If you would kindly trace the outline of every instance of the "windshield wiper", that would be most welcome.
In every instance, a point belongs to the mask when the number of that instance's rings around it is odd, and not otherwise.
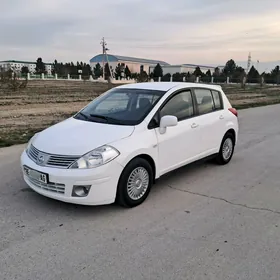
[[[119,123],[120,123],[120,121],[114,118],[109,117],[101,115],[94,114],[90,114],[91,117],[95,118],[99,118],[104,120],[108,122]]]
[[[85,114],[81,112],[78,112],[78,114],[82,116],[87,120],[91,119]]]

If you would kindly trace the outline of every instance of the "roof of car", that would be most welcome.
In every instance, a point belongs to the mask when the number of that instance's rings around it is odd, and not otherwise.
[[[148,82],[144,83],[137,83],[122,85],[117,88],[126,88],[141,89],[156,90],[167,91],[175,87],[179,88],[196,87],[204,88],[221,89],[221,86],[219,85],[208,84],[196,83],[176,82]]]

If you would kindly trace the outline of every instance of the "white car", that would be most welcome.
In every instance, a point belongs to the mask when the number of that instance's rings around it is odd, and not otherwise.
[[[142,203],[147,197],[154,181],[166,173],[193,162],[213,155],[219,164],[226,164],[231,160],[237,140],[239,126],[237,112],[231,105],[221,87],[217,85],[207,85],[195,83],[182,83],[160,82],[158,83],[142,83],[119,86],[108,91],[96,98],[78,113],[72,117],[48,128],[37,134],[31,139],[21,157],[21,162],[24,180],[33,190],[42,195],[65,202],[87,205],[110,204],[116,202],[125,207],[133,207]]]

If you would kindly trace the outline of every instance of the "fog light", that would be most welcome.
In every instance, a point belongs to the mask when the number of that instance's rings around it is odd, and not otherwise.
[[[72,196],[77,197],[86,197],[89,193],[91,186],[89,185],[74,185],[73,187]]]

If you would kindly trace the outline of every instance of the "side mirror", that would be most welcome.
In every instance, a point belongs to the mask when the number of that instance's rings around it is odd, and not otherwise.
[[[176,116],[166,115],[167,116],[163,116],[160,120],[160,124],[159,129],[160,134],[164,134],[166,132],[166,128],[169,127],[176,126],[178,124],[178,120]]]

